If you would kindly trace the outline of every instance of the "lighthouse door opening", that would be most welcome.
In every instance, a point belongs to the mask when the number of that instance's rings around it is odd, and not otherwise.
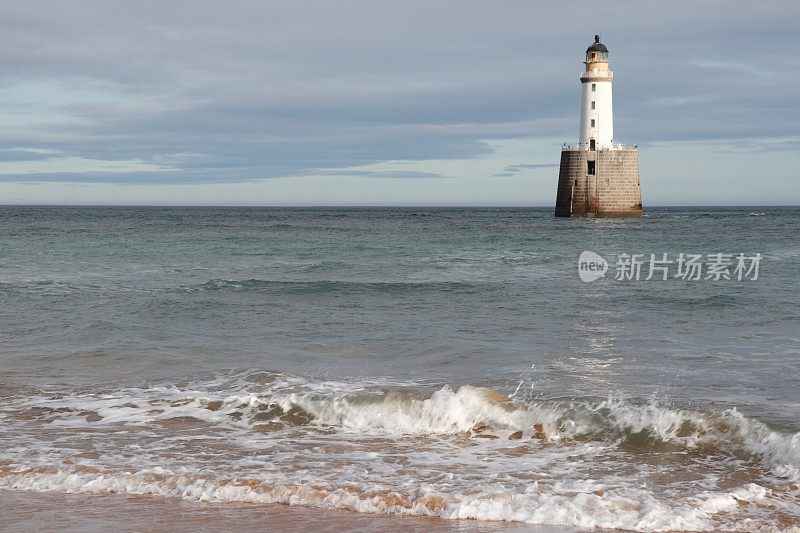
[[[595,175],[595,161],[588,161],[587,164],[587,174],[590,175]]]

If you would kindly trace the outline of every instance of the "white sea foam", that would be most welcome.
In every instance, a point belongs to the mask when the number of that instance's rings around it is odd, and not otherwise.
[[[101,394],[42,395],[5,401],[0,429],[8,444],[0,453],[0,487],[21,490],[147,494],[215,502],[284,503],[377,512],[640,530],[777,529],[795,526],[799,521],[800,434],[784,434],[734,410],[718,413],[681,410],[669,406],[620,400],[559,402],[513,400],[488,389],[473,386],[445,387],[423,395],[415,385],[380,382],[319,382],[291,376],[268,375],[175,386],[111,390]]]
[[[770,502],[769,490],[754,484],[738,487],[728,492],[702,494],[667,505],[651,498],[599,491],[583,492],[566,491],[558,485],[547,487],[534,483],[521,493],[496,492],[462,493],[449,494],[419,493],[415,496],[389,490],[357,488],[351,484],[342,487],[280,484],[271,486],[254,479],[217,480],[177,475],[160,468],[121,474],[22,471],[0,476],[0,488],[6,489],[79,493],[118,493],[182,498],[188,500],[211,502],[277,503],[349,510],[368,513],[390,513],[464,519],[513,521],[534,524],[558,524],[585,527],[614,528],[641,531],[662,531],[675,530],[700,531],[713,529],[736,530],[746,525],[748,530],[778,531],[777,526],[766,524],[759,527],[745,517],[728,523],[715,519],[722,513],[737,509],[743,504],[756,504]],[[786,531],[798,531],[797,526]]]

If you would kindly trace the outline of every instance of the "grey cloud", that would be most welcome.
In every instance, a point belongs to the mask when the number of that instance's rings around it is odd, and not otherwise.
[[[384,179],[455,179],[454,177],[431,172],[369,170],[306,170],[298,172],[289,168],[265,173],[260,166],[256,169],[238,167],[207,170],[192,173],[178,172],[159,172],[155,171],[141,172],[84,172],[78,175],[74,173],[60,172],[29,174],[10,174],[0,175],[0,182],[26,180],[32,182],[77,182],[90,184],[94,183],[151,184],[167,183],[172,184],[249,182],[288,177],[319,176],[336,176]],[[251,177],[256,172],[261,173],[262,177],[255,179]]]
[[[508,177],[516,175],[520,172],[530,169],[549,168],[558,167],[559,163],[547,163],[525,164],[519,164],[509,165],[504,168],[502,172],[494,174],[495,177]]]
[[[61,152],[51,150],[27,148],[7,148],[3,149],[0,149],[0,161],[5,162],[32,161],[44,161],[52,158]]]
[[[35,81],[79,95],[83,89],[109,95],[41,102],[53,114],[71,119],[0,130],[0,160],[22,156],[7,149],[22,146],[59,151],[78,157],[114,160],[135,159],[180,167],[181,172],[86,175],[85,180],[135,183],[241,181],[309,174],[390,160],[418,160],[479,157],[491,153],[485,139],[543,137],[573,141],[576,136],[581,53],[593,34],[601,30],[611,50],[615,79],[615,130],[621,142],[641,143],[696,139],[757,138],[794,135],[800,118],[793,87],[799,64],[794,53],[799,6],[795,2],[758,5],[738,1],[722,10],[717,4],[680,1],[656,9],[633,1],[604,6],[591,23],[575,17],[581,6],[513,0],[497,4],[474,1],[225,2],[199,1],[165,2],[7,2],[0,23],[0,89]],[[530,166],[513,165],[497,175],[513,175]],[[65,177],[36,175],[37,181]],[[174,154],[204,154],[197,157],[179,157]],[[2,176],[3,180],[33,178]]]
[[[384,179],[454,179],[454,177],[431,172],[409,171],[371,171],[349,170],[341,170],[337,171],[324,171],[320,174],[327,175],[356,176]]]

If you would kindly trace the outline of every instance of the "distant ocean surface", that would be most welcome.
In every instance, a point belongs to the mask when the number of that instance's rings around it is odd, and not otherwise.
[[[554,219],[551,209],[479,208],[144,208],[0,207],[0,501],[20,503],[21,495],[92,499],[102,494],[147,496],[154,504],[174,500],[232,510],[275,504],[401,516],[392,528],[425,516],[589,528],[596,527],[651,531],[670,530],[800,531],[800,208],[653,208],[641,219]],[[614,259],[618,254],[762,254],[757,280],[656,279],[614,280]],[[578,277],[578,255],[592,250],[610,261],[606,277],[586,284]],[[0,511],[0,528],[14,526],[9,514]]]

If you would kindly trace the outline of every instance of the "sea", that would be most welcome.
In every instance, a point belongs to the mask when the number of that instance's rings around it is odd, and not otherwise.
[[[475,530],[800,531],[800,207],[701,207],[649,208],[644,217],[627,219],[556,219],[551,208],[6,207],[0,207],[0,530],[142,530],[265,529],[469,531]]]

